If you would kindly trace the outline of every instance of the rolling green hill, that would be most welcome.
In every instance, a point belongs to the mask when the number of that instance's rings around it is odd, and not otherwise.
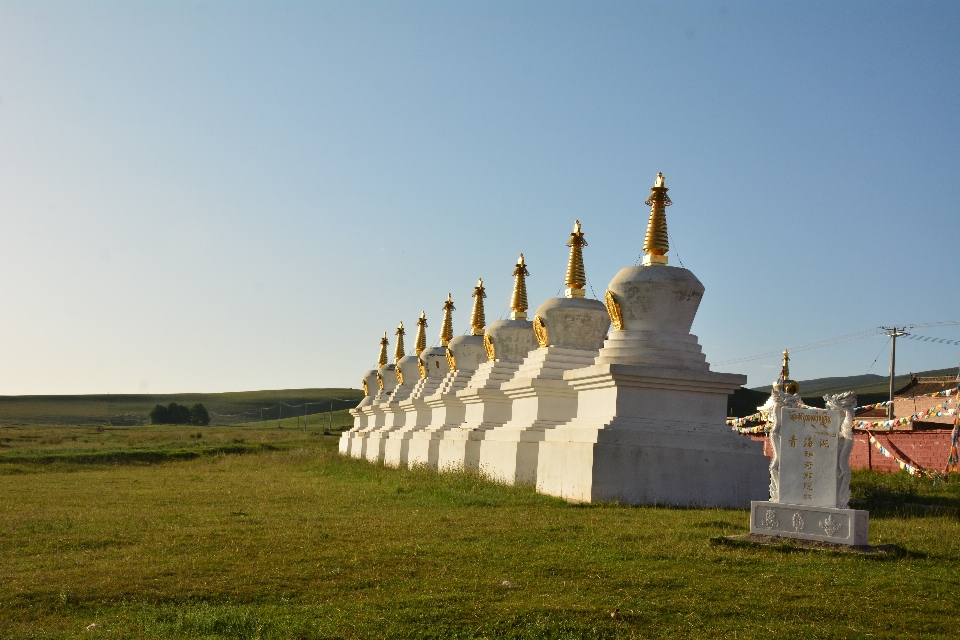
[[[307,414],[325,413],[330,410],[337,411],[355,406],[364,394],[358,389],[335,388],[331,389],[299,389],[214,393],[148,394],[0,396],[0,425],[23,424],[87,424],[96,425],[119,424],[143,424],[150,409],[157,404],[175,403],[189,405],[202,402],[210,413],[212,424],[230,424],[254,422],[260,419],[270,420],[304,414],[304,407],[280,406],[314,403],[306,407]]]
[[[799,381],[802,396],[805,403],[811,406],[824,406],[822,395],[839,393],[850,390],[857,393],[859,405],[870,404],[888,399],[889,395],[889,377],[872,374],[844,377],[830,377]],[[755,412],[757,407],[763,404],[769,396],[772,385],[749,389],[743,388],[730,395],[728,402],[728,413],[737,416],[749,415]],[[895,377],[895,388],[899,389],[908,383],[913,375],[924,377],[956,375],[957,367],[948,368],[903,374]]]
[[[889,377],[874,374],[856,375],[858,376],[818,378],[799,382],[803,395],[819,395],[839,393],[848,390],[853,390],[858,394],[889,393]],[[895,376],[895,388],[899,389],[910,381],[912,375],[924,377],[955,375],[958,367],[949,368],[925,371],[914,374],[908,373]],[[773,385],[754,388],[754,390],[769,393]]]

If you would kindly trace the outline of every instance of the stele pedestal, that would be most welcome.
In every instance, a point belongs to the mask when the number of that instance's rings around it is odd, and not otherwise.
[[[627,503],[696,506],[748,507],[751,500],[765,497],[768,480],[767,462],[762,445],[732,432],[725,424],[727,396],[746,381],[746,376],[711,372],[691,327],[705,288],[689,270],[658,264],[624,268],[612,279],[605,298],[614,326],[593,366],[564,373],[564,381],[577,393],[576,418],[548,432],[540,446],[537,490],[577,502],[619,501]]]
[[[423,367],[420,373],[421,377],[408,398],[400,402],[399,407],[406,414],[401,428],[390,432],[385,443],[384,458],[385,465],[397,467],[408,463],[409,442],[414,432],[428,427],[430,423],[431,410],[425,399],[436,392],[449,369],[445,347],[432,347],[421,352],[420,357]]]
[[[368,461],[376,463],[384,460],[386,440],[390,433],[403,427],[406,415],[399,405],[410,396],[420,378],[419,358],[414,355],[402,357],[395,365],[395,372],[397,380],[397,385],[384,403],[381,404],[384,414],[383,426],[368,433],[365,451],[365,457]]]
[[[485,333],[485,345],[488,360],[480,365],[465,389],[457,391],[457,396],[465,405],[465,422],[458,428],[447,431],[440,442],[438,465],[441,470],[479,470],[481,441],[485,438],[487,432],[506,423],[511,418],[511,401],[501,389],[502,384],[512,378],[529,352],[537,348],[537,342],[531,321],[520,319],[497,320],[487,327]]]
[[[412,432],[408,448],[408,466],[425,465],[430,468],[437,469],[439,460],[439,446],[445,432],[460,426],[465,418],[465,405],[457,396],[457,392],[466,387],[478,367],[486,358],[482,335],[468,335],[454,337],[447,347],[448,358],[452,370],[446,376],[435,393],[425,399],[431,411],[430,424],[426,428]]]
[[[867,511],[846,508],[846,500],[849,496],[849,468],[847,463],[852,445],[852,434],[845,428],[848,421],[844,411],[805,409],[772,403],[773,427],[770,435],[775,457],[771,463],[770,500],[751,502],[751,533],[858,546],[868,545],[869,515]]]
[[[357,406],[349,410],[350,415],[355,419],[352,428],[342,433],[339,443],[339,453],[343,455],[349,455],[356,433],[361,430],[366,426],[366,415],[362,413],[362,409],[372,403],[375,395],[378,390],[376,379],[376,370],[372,369],[367,371],[362,378],[362,385],[365,391],[365,396]]]

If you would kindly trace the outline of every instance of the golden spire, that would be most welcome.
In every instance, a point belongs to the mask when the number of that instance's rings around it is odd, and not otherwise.
[[[583,298],[585,295],[584,287],[586,284],[586,278],[582,254],[582,247],[588,245],[581,230],[581,226],[578,219],[575,222],[571,236],[566,246],[571,247],[565,283],[567,287],[565,294],[567,298]]]
[[[425,316],[425,311],[422,311],[420,317],[417,322],[418,327],[415,344],[415,350],[417,357],[426,347],[426,337],[425,330],[427,326],[427,322]]]
[[[645,202],[651,209],[643,249],[646,254],[642,261],[643,266],[656,264],[665,265],[669,262],[666,254],[669,249],[669,243],[665,211],[665,207],[673,204],[667,194],[668,189],[664,185],[664,179],[662,173],[658,173],[655,184],[651,189],[651,195]]]
[[[397,340],[394,357],[396,363],[405,356],[404,339],[405,331],[401,320],[395,333]]]
[[[452,313],[455,309],[450,292],[448,293],[448,297],[443,307],[444,312],[440,336],[441,344],[443,346],[447,346],[449,342],[453,337],[452,320]]]
[[[512,310],[511,315],[511,319],[516,320],[525,320],[527,316],[528,303],[525,282],[525,277],[530,275],[525,263],[522,252],[512,274],[515,276],[515,283],[510,305]]]
[[[792,394],[798,394],[800,389],[798,383],[790,379],[789,364],[790,357],[788,349],[783,351],[783,363],[780,377],[774,385],[773,388],[776,390]]]
[[[484,335],[485,319],[484,306],[483,299],[487,297],[483,285],[482,278],[480,278],[471,297],[473,297],[474,301],[471,318],[471,324],[472,328],[471,335]]]
[[[382,367],[387,365],[388,361],[387,356],[387,347],[389,343],[388,341],[386,332],[385,331],[383,337],[380,342],[381,347],[378,362],[378,368]]]

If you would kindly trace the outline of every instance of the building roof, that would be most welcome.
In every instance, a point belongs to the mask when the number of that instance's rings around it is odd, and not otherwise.
[[[957,376],[920,377],[912,375],[911,380],[903,387],[895,392],[895,397],[911,397],[935,393],[947,389],[956,388],[960,381]]]

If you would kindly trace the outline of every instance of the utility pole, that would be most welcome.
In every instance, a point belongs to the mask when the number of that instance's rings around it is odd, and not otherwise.
[[[887,416],[888,420],[894,419],[894,395],[895,389],[894,385],[895,369],[896,341],[897,337],[908,335],[905,331],[907,327],[895,327],[882,327],[883,330],[887,332],[887,336],[891,338],[891,354],[889,390],[889,399],[890,403],[887,408]]]

